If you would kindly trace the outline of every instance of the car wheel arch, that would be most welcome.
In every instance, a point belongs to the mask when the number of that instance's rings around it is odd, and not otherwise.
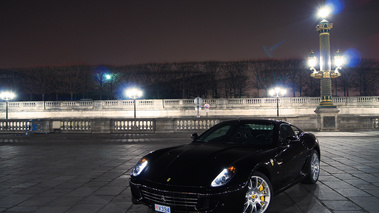
[[[255,172],[259,172],[263,174],[267,177],[270,182],[271,180],[271,173],[270,173],[268,168],[261,166],[259,167],[257,167],[252,170],[249,176],[249,179]]]
[[[317,153],[320,161],[321,161],[321,157],[320,148],[317,146],[315,146],[314,149]]]

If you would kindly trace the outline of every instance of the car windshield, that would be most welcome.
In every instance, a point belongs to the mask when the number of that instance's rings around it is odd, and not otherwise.
[[[214,143],[225,143],[242,144],[265,145],[270,145],[273,143],[274,131],[274,124],[245,123],[244,124],[238,123],[239,124],[232,123],[234,124],[228,124],[221,126],[217,126],[213,128],[203,134],[196,140],[197,142]]]

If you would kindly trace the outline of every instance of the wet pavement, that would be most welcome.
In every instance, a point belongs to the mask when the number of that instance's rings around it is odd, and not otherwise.
[[[128,186],[129,175],[132,167],[142,156],[153,150],[174,145],[190,142],[189,134],[81,134],[13,135],[0,134],[0,212],[87,212],[153,212],[144,205],[132,205],[130,190]],[[316,132],[321,146],[321,173],[317,185],[310,185],[298,184],[273,198],[270,213],[285,212],[297,213],[310,212],[318,213],[331,212],[341,213],[372,212],[379,212],[379,131],[371,132]]]

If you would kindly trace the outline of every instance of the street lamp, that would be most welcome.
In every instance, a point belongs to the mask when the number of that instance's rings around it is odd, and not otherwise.
[[[143,94],[143,93],[140,89],[136,88],[130,88],[125,91],[125,95],[128,97],[133,99],[134,107],[134,118],[136,118],[136,99],[141,97]]]
[[[112,75],[110,74],[104,74],[105,79],[107,80],[111,80],[112,79]]]
[[[331,12],[331,8],[325,7],[320,9],[318,14],[322,19],[320,23],[316,27],[317,32],[319,33],[320,43],[320,52],[319,65],[320,69],[318,72],[316,68],[317,64],[317,60],[315,55],[312,50],[308,59],[308,65],[312,71],[311,77],[318,79],[320,79],[320,95],[321,97],[320,108],[335,108],[332,102],[332,92],[331,79],[341,76],[339,72],[345,60],[340,54],[340,51],[338,50],[334,60],[336,67],[333,71],[332,66],[330,52],[330,32],[333,27],[333,23],[329,23],[326,18]]]
[[[8,108],[9,108],[8,104],[9,100],[11,100],[15,98],[16,96],[16,94],[12,92],[8,91],[5,91],[0,93],[0,98],[6,101],[6,129],[8,129]]]
[[[279,96],[284,96],[286,94],[286,90],[279,87],[275,87],[275,88],[270,90],[269,92],[270,96],[276,96],[277,110],[277,117],[279,117]]]
[[[107,83],[108,81],[109,86],[108,95],[108,99],[110,99],[110,101],[113,97],[113,85],[115,81],[116,74],[115,74],[108,73],[104,74],[104,83]]]

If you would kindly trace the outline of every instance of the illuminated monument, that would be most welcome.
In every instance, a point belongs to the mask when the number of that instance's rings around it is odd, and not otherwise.
[[[319,10],[319,15],[322,19],[320,23],[316,27],[317,32],[319,33],[320,47],[320,52],[319,65],[320,69],[318,72],[315,67],[317,63],[317,61],[313,51],[311,53],[309,57],[308,61],[310,68],[313,72],[311,75],[312,78],[320,79],[320,97],[321,99],[320,104],[315,111],[318,116],[320,130],[338,130],[338,122],[337,116],[339,111],[336,106],[333,105],[332,98],[332,90],[331,79],[339,77],[341,75],[339,72],[344,61],[340,54],[338,50],[335,58],[335,62],[336,68],[332,71],[332,65],[330,51],[330,32],[334,25],[325,19],[330,12],[330,9],[326,7]]]

